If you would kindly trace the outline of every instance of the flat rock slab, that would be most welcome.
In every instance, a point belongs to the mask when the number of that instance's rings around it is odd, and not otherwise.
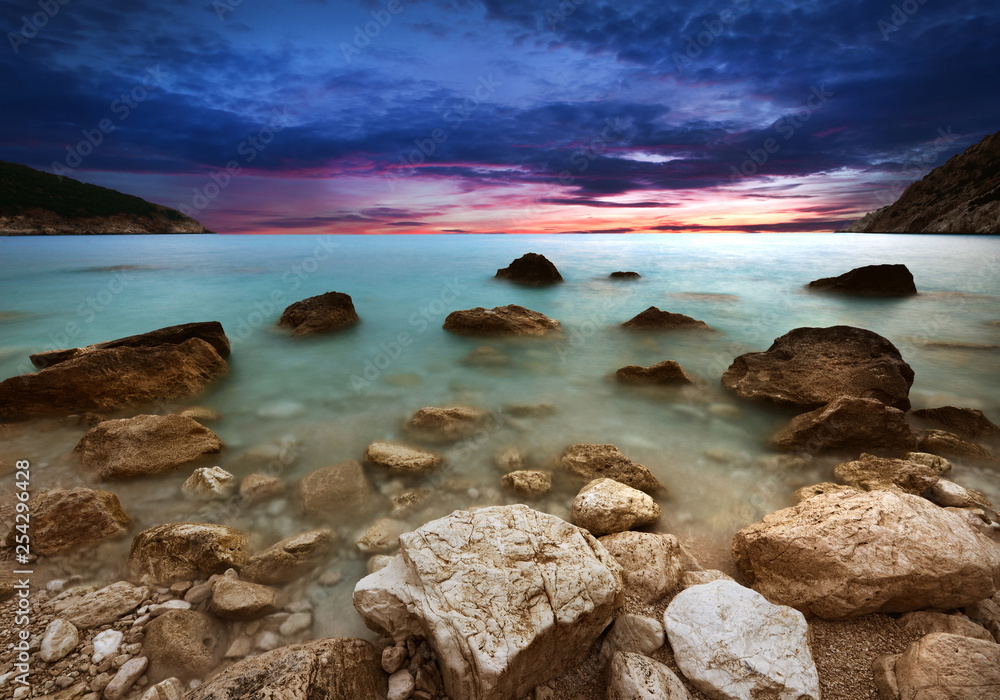
[[[410,474],[426,473],[435,470],[442,462],[442,458],[438,455],[419,449],[393,443],[377,442],[369,445],[365,452],[365,460],[369,463],[397,473]]]
[[[491,309],[480,307],[452,312],[446,317],[443,328],[454,333],[469,335],[486,336],[506,335],[519,336],[540,336],[560,331],[561,323],[537,312],[515,304]]]
[[[354,591],[354,603],[368,627],[399,640],[412,636],[427,638],[436,650],[448,697],[472,700],[496,700],[522,697],[535,688],[580,663],[624,599],[620,566],[592,535],[562,520],[518,504],[456,512],[400,536],[401,553],[387,567],[361,580]]]
[[[78,598],[71,598],[58,607],[59,614],[81,630],[95,628],[115,621],[141,605],[149,597],[149,588],[136,586],[124,581],[120,581]]]
[[[615,446],[610,444],[576,444],[567,447],[559,461],[562,468],[579,479],[589,482],[599,478],[610,478],[633,488],[652,494],[662,491],[663,486],[644,465],[634,463]]]
[[[350,296],[339,292],[329,292],[293,303],[285,309],[277,324],[280,327],[292,328],[292,336],[300,336],[327,333],[339,330],[357,323],[359,319]]]
[[[807,285],[810,289],[864,296],[895,297],[916,295],[917,291],[912,274],[904,264],[881,264],[859,267],[835,277],[817,279]]]
[[[739,355],[722,377],[723,386],[744,399],[761,400],[808,409],[816,409],[843,396],[872,398],[904,411],[910,408],[908,393],[915,375],[893,344],[883,337],[869,330],[847,326],[834,326],[826,328],[798,328],[776,339],[768,351]]]

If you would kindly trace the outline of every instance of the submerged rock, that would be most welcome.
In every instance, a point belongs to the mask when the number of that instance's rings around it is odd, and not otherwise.
[[[917,445],[917,436],[907,422],[903,411],[886,405],[877,400],[844,396],[816,410],[796,416],[773,440],[775,447],[784,450],[792,450],[813,454],[827,452],[859,450],[897,452],[914,450]]]
[[[493,367],[506,366],[510,364],[511,360],[508,356],[490,346],[480,346],[467,354],[460,362],[464,365],[475,367]]]
[[[367,508],[375,493],[361,464],[355,460],[349,460],[314,471],[301,479],[299,486],[300,501],[304,514],[312,516],[326,516],[342,512]]]
[[[357,323],[359,319],[349,295],[337,292],[330,292],[293,303],[284,310],[277,324],[280,327],[292,328],[292,336],[301,336],[332,332]]]
[[[909,415],[917,424],[953,433],[964,439],[976,440],[982,437],[988,437],[1000,434],[1000,427],[987,418],[981,410],[949,406],[935,408],[914,410]]]
[[[239,494],[242,501],[249,504],[261,503],[284,495],[287,487],[280,477],[260,474],[251,474],[241,479],[239,487]]]
[[[335,553],[338,543],[337,533],[328,529],[318,529],[297,534],[282,540],[264,550],[249,557],[240,572],[242,578],[252,582],[272,585],[288,583],[299,578],[323,563]]]
[[[709,326],[704,322],[682,314],[663,311],[654,306],[652,306],[621,325],[627,328],[641,330],[691,329],[699,329],[710,330]]]
[[[452,407],[446,408],[426,407],[418,410],[404,425],[404,429],[419,438],[431,442],[448,442],[467,437],[484,425],[491,416],[489,412],[469,407]],[[439,457],[438,462],[425,468],[425,470],[436,466],[441,462]],[[420,453],[414,449],[412,452],[432,457],[429,453]]]
[[[606,477],[650,494],[656,493],[662,489],[662,485],[645,466],[633,462],[622,453],[616,446],[609,444],[577,444],[567,447],[560,459],[560,465],[569,473],[587,482]]]
[[[80,453],[81,468],[86,472],[107,480],[159,474],[202,460],[221,451],[223,444],[216,434],[193,419],[172,415],[141,415],[130,418],[104,421],[85,434],[74,449]]]
[[[955,460],[975,463],[992,464],[1000,462],[990,451],[975,443],[964,440],[956,434],[941,430],[930,429],[917,431],[919,438],[919,450]]]
[[[501,479],[501,485],[519,495],[527,497],[538,497],[550,491],[552,487],[552,475],[548,472],[524,470],[517,470],[506,473]]]
[[[496,277],[525,285],[544,285],[558,283],[564,280],[554,264],[543,255],[534,253],[528,253],[513,261],[508,267],[497,270]]]
[[[916,295],[917,291],[912,275],[906,266],[901,264],[881,264],[858,267],[836,277],[818,279],[811,282],[806,286],[812,289],[858,295],[892,297]]]
[[[406,523],[399,520],[388,518],[379,518],[357,541],[357,548],[364,553],[380,553],[393,551],[397,548],[399,537],[412,528]]]
[[[875,663],[876,684],[880,689],[880,699],[889,700],[893,698],[912,699],[984,700],[996,696],[996,690],[1000,685],[1000,645],[983,640],[947,633],[932,633],[911,644],[904,653],[880,658]]]
[[[561,323],[537,312],[515,304],[491,309],[481,307],[465,310],[454,311],[447,316],[443,326],[445,330],[460,334],[486,336],[503,335],[526,336],[540,336],[561,330]]]
[[[183,483],[181,489],[183,494],[189,498],[199,500],[219,500],[227,498],[236,487],[236,477],[224,469],[217,467],[204,467],[195,469],[191,476]]]
[[[520,504],[454,512],[400,537],[402,552],[388,567],[359,581],[354,593],[354,604],[369,628],[399,640],[414,637],[426,638],[436,651],[448,697],[475,700],[495,700],[524,696],[537,686],[579,664],[622,602],[621,569],[603,546],[586,531]]]
[[[880,458],[864,452],[859,459],[837,465],[834,469],[835,476],[845,484],[867,491],[882,489],[897,488],[908,493],[919,495],[936,484],[940,478],[934,470],[921,464],[893,458]]]
[[[365,459],[368,463],[388,469],[392,472],[406,474],[415,474],[426,473],[434,470],[442,464],[442,459],[439,455],[407,446],[383,442],[369,444],[365,452]]]
[[[640,279],[641,275],[637,272],[633,271],[616,271],[609,274],[609,279],[624,281],[628,281]]]
[[[873,331],[847,326],[835,326],[826,328],[798,328],[776,339],[768,351],[744,354],[737,357],[722,377],[722,386],[745,399],[766,401],[809,409],[816,409],[843,396],[875,399],[904,411],[910,408],[908,393],[915,375],[893,344]]]
[[[661,513],[659,505],[648,494],[609,478],[600,478],[592,481],[581,490],[573,501],[572,514],[574,524],[585,528],[597,537],[613,533],[651,525],[658,521]]]
[[[740,568],[767,599],[830,619],[843,619],[876,612],[894,613],[928,609],[951,609],[990,597],[1000,586],[1000,546],[973,529],[964,518],[919,497],[890,490],[858,492],[846,491],[817,495],[793,507],[770,514],[761,521],[738,532],[733,540],[733,555]]]
[[[195,523],[169,523],[145,530],[136,535],[132,543],[128,564],[133,576],[144,583],[161,585],[183,580],[206,578],[212,574],[221,573],[230,568],[240,569],[246,560],[249,548],[246,536],[234,528],[222,525]]]
[[[667,360],[648,367],[643,367],[634,365],[626,366],[616,371],[616,378],[621,382],[631,384],[656,385],[684,385],[693,383],[690,377],[676,361]]]
[[[31,550],[35,553],[48,556],[65,552],[85,550],[107,540],[121,537],[127,532],[133,521],[121,506],[116,495],[105,491],[78,487],[73,489],[49,489],[31,497]],[[4,542],[4,547],[14,547],[19,530],[12,527]]]
[[[259,618],[274,612],[277,608],[277,592],[268,586],[221,575],[212,585],[211,612],[219,618],[233,620],[247,620]]]

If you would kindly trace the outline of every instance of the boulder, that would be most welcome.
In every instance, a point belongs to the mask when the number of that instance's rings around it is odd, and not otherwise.
[[[380,664],[380,654],[369,642],[358,639],[335,637],[295,645],[285,646],[266,653],[239,661],[208,682],[192,690],[185,696],[186,700],[311,700],[383,700],[387,697],[387,677]]]
[[[919,495],[936,484],[939,480],[937,473],[932,469],[926,466],[900,459],[888,458],[880,458],[867,453],[862,453],[859,459],[837,465],[834,469],[834,475],[843,483],[861,490],[868,491],[879,489],[896,488],[911,494]]]
[[[951,406],[945,406],[936,408],[912,410],[909,415],[919,425],[953,433],[964,439],[974,440],[984,437],[991,437],[1000,434],[1000,427],[987,418],[981,410]]]
[[[647,603],[652,603],[662,598],[676,588],[684,571],[683,553],[679,542],[675,536],[667,534],[626,531],[600,537],[600,541],[622,568],[625,593]]]
[[[616,446],[609,444],[576,444],[567,447],[559,461],[563,469],[578,478],[587,482],[606,477],[650,494],[656,493],[662,489],[662,485],[645,466],[633,462],[622,453]]]
[[[621,570],[611,555],[589,533],[553,516],[534,511],[522,504],[456,512],[400,536],[401,553],[389,566],[361,580],[354,590],[354,604],[368,627],[400,641],[412,636],[428,639],[436,652],[448,697],[472,700],[494,700],[525,696],[537,685],[550,681],[580,663],[623,601]]]
[[[230,568],[240,569],[245,562],[249,549],[246,536],[238,530],[224,525],[194,523],[169,523],[145,530],[136,535],[132,543],[128,564],[132,576],[144,583],[162,585],[184,580],[205,579],[216,573],[221,573]]]
[[[609,279],[621,281],[628,281],[640,279],[641,275],[637,272],[633,271],[616,271],[609,274]]]
[[[497,270],[496,277],[525,285],[547,285],[562,282],[563,279],[555,265],[542,255],[534,253],[528,253],[513,261],[508,267]]]
[[[956,461],[985,464],[998,464],[1000,460],[989,451],[981,446],[963,439],[953,433],[941,430],[930,429],[917,431],[919,450],[945,457]]]
[[[277,592],[268,586],[223,576],[216,578],[212,586],[211,611],[218,618],[233,620],[247,620],[259,618],[274,612],[277,608]]]
[[[846,452],[866,450],[872,452],[894,453],[916,449],[917,436],[907,422],[903,411],[886,405],[878,400],[843,396],[820,408],[795,417],[772,439],[772,444],[778,449],[810,454],[829,452]]]
[[[629,384],[654,385],[684,385],[693,383],[689,376],[676,361],[667,360],[648,367],[644,367],[633,365],[623,367],[616,371],[616,377],[618,381]]]
[[[970,508],[981,508],[987,511],[995,511],[995,506],[984,494],[971,489],[967,489],[956,483],[947,480],[939,479],[922,495],[941,507]]]
[[[284,310],[277,324],[278,326],[292,329],[291,336],[301,336],[332,332],[357,323],[359,319],[349,295],[337,292],[330,292],[293,303]]]
[[[808,409],[816,409],[843,396],[875,399],[904,411],[910,408],[908,393],[914,378],[913,371],[892,343],[872,331],[846,326],[835,326],[826,328],[797,328],[776,339],[767,351],[739,355],[721,378],[723,386],[744,399],[765,401]]]
[[[985,599],[969,606],[966,606],[963,611],[965,615],[975,622],[983,626],[992,636],[997,643],[1000,643],[1000,594],[996,594],[990,599]]]
[[[415,474],[426,473],[434,470],[442,464],[442,459],[439,455],[407,446],[383,442],[377,442],[369,445],[365,452],[365,461],[371,464],[388,469],[392,472],[404,474]]]
[[[700,329],[705,330],[711,330],[709,326],[704,322],[682,314],[662,311],[655,306],[651,306],[631,319],[622,323],[624,327],[636,330]]]
[[[446,408],[426,407],[418,410],[404,425],[404,429],[420,439],[431,442],[451,442],[469,436],[484,425],[491,416],[489,412],[469,407],[452,407]],[[431,466],[429,458],[436,456],[410,449],[418,464],[423,465],[422,471],[434,468],[440,463],[440,458]],[[376,445],[387,445],[387,443],[376,443]],[[400,448],[405,451],[410,448]]]
[[[236,477],[229,472],[219,467],[204,467],[195,469],[191,476],[182,484],[181,491],[186,497],[196,500],[221,500],[226,498],[232,493],[236,486]]]
[[[193,419],[172,415],[141,415],[130,418],[104,421],[85,434],[74,449],[80,454],[81,466],[85,473],[94,475],[106,480],[157,474],[202,460],[221,451],[223,444],[216,434]]]
[[[261,503],[284,495],[286,488],[285,484],[280,477],[260,474],[251,474],[241,479],[239,487],[239,493],[241,500],[249,504]]]
[[[661,514],[660,507],[652,497],[643,492],[609,478],[600,478],[592,481],[582,488],[572,503],[572,516],[574,524],[587,529],[596,537],[629,530],[654,524],[659,520]]]
[[[491,309],[480,307],[452,312],[446,317],[443,328],[448,331],[460,334],[482,336],[509,335],[518,336],[540,336],[559,331],[561,327],[560,323],[538,312],[516,305],[510,305]]]
[[[374,496],[374,492],[361,464],[354,460],[348,460],[314,471],[302,478],[299,485],[300,502],[305,515],[316,516],[327,516],[331,514],[353,510],[364,509]]]
[[[617,652],[625,652],[643,654],[648,656],[663,646],[665,639],[664,627],[661,621],[654,618],[633,614],[625,614],[616,618],[604,638],[599,658],[601,665],[606,664]]]
[[[72,489],[51,489],[40,492],[31,498],[31,548],[34,553],[48,556],[70,551],[75,552],[90,548],[106,540],[119,538],[124,535],[132,524],[132,520],[120,505],[117,496],[105,491],[79,487]],[[4,547],[13,547],[19,531],[12,527],[4,542]]]
[[[835,277],[817,279],[806,285],[810,289],[864,296],[895,297],[908,296],[917,294],[912,274],[904,264],[880,264],[859,267]]]
[[[501,479],[501,484],[507,489],[519,495],[531,498],[536,498],[549,492],[552,487],[552,475],[548,472],[541,471],[515,470],[504,475]]]
[[[60,616],[82,630],[90,629],[114,622],[141,605],[149,596],[149,588],[136,586],[124,581],[120,581],[79,597],[73,597],[63,600],[56,609]]]
[[[721,580],[685,589],[672,600],[664,614],[664,625],[677,664],[681,671],[697,688],[710,697],[728,700],[746,700],[765,697],[775,700],[820,700],[818,673],[808,644],[808,626],[802,613],[789,607],[773,604],[757,592],[730,581]]]
[[[226,636],[223,627],[208,614],[191,610],[171,610],[154,618],[146,625],[142,652],[149,660],[148,679],[154,684],[175,676],[185,683],[195,679],[202,680],[221,663],[226,646]]]
[[[690,695],[680,679],[667,666],[641,654],[618,652],[612,657],[607,674],[607,700],[690,700]]]
[[[772,514],[735,534],[732,551],[737,563],[757,589],[770,600],[829,619],[844,619],[876,612],[896,613],[928,609],[951,609],[987,598],[1000,588],[1000,547],[971,527],[965,519],[922,498],[896,491],[880,490],[868,492],[846,491],[822,494]]]
[[[1000,683],[1000,645],[982,640],[946,633],[932,633],[911,644],[903,654],[880,658],[885,674],[892,677],[884,685],[889,693],[898,692],[895,697],[907,700],[932,700],[938,698],[952,700],[982,700],[995,697]]]
[[[338,541],[337,533],[328,529],[318,529],[301,533],[285,539],[250,557],[242,568],[240,574],[243,579],[257,583],[273,585],[289,583],[299,578],[323,563],[336,552]]]
[[[963,616],[929,611],[919,611],[904,614],[898,619],[898,623],[905,632],[918,634],[922,636],[933,633],[946,633],[960,635],[992,642],[994,640],[990,632],[981,625]]]
[[[0,419],[110,411],[194,396],[212,382],[228,374],[228,365],[212,345],[199,338],[192,338],[180,344],[151,347],[119,347],[96,350],[63,361],[34,373],[9,378],[0,383]]]
[[[54,663],[71,653],[79,643],[80,636],[77,627],[65,619],[54,619],[45,627],[39,650],[39,656],[45,663]]]

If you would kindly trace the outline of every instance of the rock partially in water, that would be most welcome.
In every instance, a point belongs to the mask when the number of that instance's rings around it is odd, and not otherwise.
[[[381,518],[372,525],[357,541],[358,549],[365,553],[381,553],[393,551],[398,547],[398,540],[400,536],[411,529],[407,523],[399,520],[388,518]]]
[[[367,641],[349,638],[334,637],[296,645],[286,646],[238,662],[214,678],[191,691],[185,697],[189,700],[342,700],[384,700],[387,696],[387,674],[382,670],[380,653]]]
[[[144,583],[162,585],[185,580],[204,579],[213,574],[221,573],[230,568],[241,569],[248,555],[249,546],[245,535],[234,528],[222,525],[198,523],[169,523],[145,530],[136,535],[132,543],[128,564],[132,576]]]
[[[221,662],[226,646],[226,634],[222,625],[209,615],[191,610],[171,610],[155,618],[146,626],[142,652],[149,660],[148,676],[150,681],[155,683],[174,677],[186,682],[205,679]]]
[[[859,459],[837,465],[834,469],[834,474],[841,482],[861,490],[869,491],[879,489],[897,488],[907,493],[918,495],[937,484],[939,477],[933,469],[917,463],[891,458],[880,458],[867,453],[862,453]]]
[[[399,641],[411,637],[427,638],[436,652],[448,697],[493,700],[524,697],[536,686],[558,676],[580,663],[623,601],[621,571],[613,557],[589,533],[562,520],[519,504],[455,512],[400,537],[402,552],[388,567],[361,580],[354,591],[354,604],[368,626]]]
[[[664,624],[678,667],[697,688],[712,698],[773,698],[777,700],[820,700],[818,673],[809,648],[808,627],[803,614],[789,607],[772,604],[761,594],[730,581],[722,580],[687,588],[673,599],[664,614]]]
[[[82,630],[98,627],[114,622],[141,605],[149,597],[149,588],[136,586],[124,581],[120,581],[80,597],[71,597],[55,607],[58,614]]]
[[[628,281],[640,279],[641,275],[637,272],[633,271],[616,271],[609,274],[609,279],[624,281]]]
[[[964,440],[956,434],[941,430],[928,429],[917,431],[919,438],[919,450],[962,462],[968,462],[976,464],[995,464],[1000,463],[1000,459],[993,455],[990,451],[975,443]]]
[[[432,472],[441,465],[442,459],[439,455],[407,446],[392,443],[379,442],[370,444],[365,452],[365,460],[370,464],[385,468],[392,472],[404,474],[418,474]],[[429,409],[420,409],[424,411]]]
[[[1000,427],[993,423],[981,410],[951,406],[945,406],[936,408],[915,410],[910,412],[909,416],[919,426],[937,429],[953,433],[964,439],[976,440],[982,437],[989,437],[1000,435]]]
[[[981,700],[996,697],[996,690],[1000,685],[1000,645],[983,640],[947,633],[932,633],[911,644],[904,653],[880,658],[876,662],[876,684],[880,686],[880,697],[889,700],[895,698],[916,699]]]
[[[705,322],[685,315],[661,310],[657,307],[652,306],[621,325],[625,327],[637,330],[699,329],[704,330],[712,330]]]
[[[659,519],[661,513],[659,505],[648,494],[609,478],[599,478],[584,486],[573,501],[572,514],[574,524],[585,528],[597,537],[655,524]]]
[[[807,454],[861,450],[892,453],[915,450],[917,446],[917,436],[907,422],[903,411],[886,405],[878,400],[843,396],[820,408],[797,416],[773,439],[773,445],[779,449]]]
[[[120,479],[158,474],[200,461],[217,454],[222,450],[223,444],[216,434],[196,421],[177,415],[140,415],[132,418],[104,421],[86,433],[76,446],[83,471],[105,480]]]
[[[987,511],[995,511],[995,506],[985,495],[977,491],[969,489],[951,481],[940,479],[923,495],[928,499],[942,507],[969,508],[981,508]]]
[[[494,462],[497,468],[505,474],[517,471],[525,471],[529,463],[528,456],[517,447],[507,447],[499,449],[494,457]]]
[[[864,296],[893,297],[916,295],[917,291],[912,274],[904,264],[880,264],[859,267],[835,277],[816,279],[806,286],[811,289]]]
[[[420,408],[404,425],[404,429],[419,439],[431,442],[450,442],[470,436],[483,426],[492,416],[489,412],[470,407],[460,406],[446,408],[430,407]]]
[[[910,408],[908,394],[914,378],[913,371],[892,343],[872,331],[848,326],[835,326],[826,328],[798,328],[776,339],[768,351],[744,354],[737,357],[722,377],[723,386],[744,399],[765,401],[809,409],[816,409],[843,396],[875,399],[904,411]]]
[[[121,537],[127,532],[133,521],[121,506],[117,497],[113,493],[81,487],[70,489],[48,489],[31,497],[31,550],[37,554],[50,555],[87,549],[107,540]],[[4,541],[4,547],[14,547],[19,530],[12,528]]]
[[[110,411],[194,396],[210,384],[228,373],[228,364],[210,344],[199,338],[192,338],[181,344],[152,347],[119,347],[94,350],[33,373],[7,379],[0,383],[0,418],[22,418],[51,415],[65,415],[90,411]]]
[[[629,384],[652,385],[684,385],[693,383],[690,377],[676,361],[667,360],[648,367],[630,365],[617,370],[616,375],[618,381]]]
[[[236,479],[234,475],[216,465],[215,467],[204,467],[195,469],[191,476],[182,485],[181,490],[186,497],[197,500],[221,500],[227,498],[234,490],[236,486]]]
[[[934,470],[937,474],[941,475],[946,474],[952,471],[952,466],[950,462],[942,457],[933,454],[922,452],[907,452],[902,455],[902,459],[924,465]]]
[[[757,589],[770,600],[830,619],[844,619],[876,612],[900,612],[961,607],[991,596],[1000,585],[1000,546],[973,529],[964,518],[919,497],[894,491],[879,490],[868,492],[843,491],[815,496],[793,507],[770,514],[761,521],[738,532],[733,541],[733,556]]]
[[[562,282],[563,278],[554,264],[543,255],[534,253],[528,253],[513,261],[508,267],[497,270],[495,277],[526,285],[547,285]]]
[[[320,517],[343,512],[348,512],[352,509],[365,509],[370,504],[374,491],[361,464],[355,460],[348,460],[312,472],[303,478],[299,483],[300,502],[303,510],[307,515]]]
[[[537,498],[549,492],[552,487],[552,475],[548,472],[541,471],[515,470],[504,475],[501,479],[501,484],[506,488],[519,495],[531,498]]]
[[[357,323],[359,319],[350,296],[340,292],[330,292],[293,303],[284,310],[277,324],[278,326],[292,329],[291,336],[301,336],[333,332]]]
[[[176,412],[177,414],[197,421],[204,424],[217,422],[222,419],[222,415],[217,411],[204,407],[198,406],[194,406]]]
[[[606,477],[653,495],[664,487],[645,466],[633,462],[622,453],[616,446],[609,444],[576,444],[567,447],[560,459],[561,466],[569,473],[587,482]]]
[[[302,577],[322,564],[336,552],[338,541],[337,533],[328,529],[318,529],[297,534],[285,539],[250,557],[241,569],[241,578],[257,583],[274,585],[288,583]]]
[[[284,495],[287,487],[280,477],[260,474],[251,474],[241,479],[239,487],[239,494],[241,499],[250,504],[261,503]]]
[[[459,334],[482,336],[508,335],[515,336],[540,336],[559,331],[561,327],[560,323],[538,312],[516,305],[509,305],[490,309],[481,307],[465,310],[454,311],[447,316],[443,326],[445,330]]]
[[[269,614],[277,610],[277,593],[272,587],[223,576],[216,579],[212,586],[211,611],[217,617],[230,620],[252,620]]]
[[[669,667],[642,654],[618,652],[611,659],[607,673],[607,700],[690,700],[690,696],[683,683]]]
[[[675,536],[667,534],[627,531],[601,537],[600,541],[623,569],[623,577],[626,593],[646,603],[652,603],[662,598],[676,588],[684,571],[684,559],[680,544]]]

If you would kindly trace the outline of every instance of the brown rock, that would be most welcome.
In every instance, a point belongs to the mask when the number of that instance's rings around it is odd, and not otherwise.
[[[828,452],[862,450],[888,452],[910,451],[916,448],[917,436],[906,421],[903,411],[886,405],[877,400],[844,396],[819,409],[796,416],[772,441],[775,447],[784,450],[814,454]]]
[[[539,336],[561,330],[560,322],[549,318],[542,314],[517,305],[509,305],[490,309],[481,307],[465,310],[454,311],[447,316],[443,326],[444,329],[459,334],[484,336],[503,335],[526,336]]]
[[[560,459],[560,464],[566,471],[582,480],[589,482],[595,479],[604,477],[613,479],[622,483],[650,494],[656,493],[662,489],[662,485],[645,466],[633,462],[622,453],[616,446],[608,444],[577,444],[567,447]]]
[[[313,472],[304,477],[299,484],[300,501],[304,512],[312,516],[323,516],[351,509],[365,508],[374,494],[373,490],[361,464],[355,460],[348,460]]]
[[[85,434],[75,448],[80,454],[82,470],[106,480],[157,474],[198,462],[221,451],[223,444],[216,434],[196,421],[177,415],[140,415],[135,417],[102,422]]]
[[[521,284],[530,285],[546,285],[564,281],[555,265],[542,255],[534,253],[528,253],[513,261],[507,268],[498,269],[495,277],[504,279]]]
[[[949,406],[935,408],[914,410],[909,415],[915,422],[924,426],[950,432],[966,439],[975,440],[981,437],[994,436],[1000,434],[1000,427],[987,418],[981,410]]]
[[[815,496],[795,506],[771,514],[736,534],[732,551],[738,565],[763,595],[776,604],[788,605],[829,619],[842,619],[877,612],[900,612],[961,607],[991,596],[1000,586],[1000,547],[968,525],[963,518],[916,496],[889,490],[865,492],[839,492]]]
[[[798,328],[776,339],[767,351],[741,355],[735,359],[722,378],[723,386],[745,399],[759,400],[811,409],[818,408],[843,396],[875,399],[901,410],[908,410],[910,406],[908,393],[914,377],[912,370],[892,343],[872,331],[846,326],[834,326],[826,328]]]
[[[0,418],[20,418],[48,415],[64,415],[89,411],[108,411],[192,396],[200,392],[210,383],[228,373],[228,365],[210,344],[199,338],[192,338],[179,345],[133,348],[125,347],[96,350],[64,361],[35,373],[10,378],[0,383]]]
[[[600,541],[623,569],[623,579],[626,593],[647,603],[652,603],[662,598],[676,588],[684,571],[683,554],[680,544],[675,536],[667,534],[626,531],[600,537]]]
[[[550,473],[541,471],[517,470],[505,474],[501,479],[501,485],[517,494],[528,497],[537,497],[549,492],[552,487],[552,477]]]
[[[329,292],[324,294],[308,298],[289,305],[284,311],[278,322],[278,326],[292,328],[292,336],[299,336],[330,332],[338,330],[356,323],[359,319],[349,295],[337,292]]]
[[[81,630],[90,629],[114,622],[139,606],[149,595],[149,588],[136,586],[124,581],[120,581],[79,597],[72,597],[61,602],[56,609],[60,616],[68,620]]]
[[[213,574],[223,572],[229,568],[240,569],[245,562],[249,549],[247,539],[239,530],[223,525],[192,523],[169,523],[142,531],[133,539],[128,564],[133,576],[143,582],[161,585],[183,580],[204,579]]]
[[[865,266],[853,269],[836,277],[818,279],[809,283],[807,287],[818,290],[865,296],[894,297],[916,295],[917,292],[912,275],[906,266],[901,264],[883,264]]]
[[[955,460],[974,463],[997,464],[1000,460],[986,449],[974,443],[964,440],[954,433],[934,429],[917,431],[919,442],[919,450]]]
[[[365,452],[365,459],[368,463],[385,468],[397,473],[412,474],[426,473],[434,470],[442,463],[442,459],[439,455],[407,446],[383,442],[379,442],[370,444]],[[455,411],[461,409],[449,409]],[[425,411],[429,409],[421,409]]]
[[[903,614],[897,622],[904,631],[925,635],[933,633],[949,633],[987,641],[994,641],[990,633],[982,626],[962,616],[952,615],[929,611],[920,611]]]
[[[252,582],[274,585],[288,583],[301,577],[324,562],[335,553],[338,542],[337,533],[328,529],[318,529],[298,534],[280,541],[268,548],[251,556],[241,570],[241,577]]]
[[[467,437],[483,426],[492,415],[488,412],[469,407],[452,407],[446,408],[427,407],[419,409],[403,426],[407,431],[424,440],[434,442],[448,442]]]
[[[280,477],[258,474],[251,474],[241,479],[239,490],[240,497],[248,503],[259,503],[283,496],[287,488]]]
[[[191,610],[171,610],[155,618],[146,625],[142,652],[149,660],[148,675],[150,682],[155,683],[174,677],[186,682],[196,679],[202,680],[221,663],[226,647],[225,629],[209,615]]]
[[[863,452],[859,459],[837,465],[834,469],[834,474],[841,482],[865,491],[890,488],[898,488],[908,493],[919,495],[936,484],[939,478],[936,472],[929,467],[899,459],[881,458]]]
[[[816,496],[829,493],[842,492],[857,493],[859,489],[830,482],[821,483],[799,488],[793,494],[793,500],[798,504]]]
[[[274,612],[277,608],[277,592],[268,586],[223,576],[216,579],[212,586],[211,612],[221,619],[240,620],[255,619]]]
[[[693,384],[692,380],[676,361],[667,360],[648,367],[643,367],[632,365],[617,370],[616,377],[620,382],[631,384],[658,385],[674,385]]]
[[[911,644],[909,648],[896,659],[894,670],[896,682],[901,698],[911,699],[984,700],[995,696],[1000,685],[1000,645],[964,636],[942,633],[932,633]]]
[[[582,488],[575,498],[572,505],[572,515],[573,523],[588,530],[596,537],[652,525],[659,520],[661,513],[659,505],[648,494],[609,478],[600,478],[592,481]]]
[[[709,326],[704,322],[682,314],[663,311],[654,306],[652,306],[621,325],[625,327],[637,330],[699,329],[710,330]]]
[[[103,541],[123,536],[132,524],[131,518],[124,512],[115,494],[104,491],[79,487],[71,490],[59,489],[46,490],[31,498],[31,547],[34,552],[44,555],[54,555],[69,550],[78,551],[89,548]],[[12,527],[3,546],[12,547],[19,532]]]
[[[640,279],[641,275],[634,271],[616,271],[609,274],[609,279],[624,281],[628,281]]]
[[[1000,594],[995,594],[992,599],[985,599],[965,608],[964,613],[972,620],[981,625],[991,634],[993,639],[1000,644]]]

